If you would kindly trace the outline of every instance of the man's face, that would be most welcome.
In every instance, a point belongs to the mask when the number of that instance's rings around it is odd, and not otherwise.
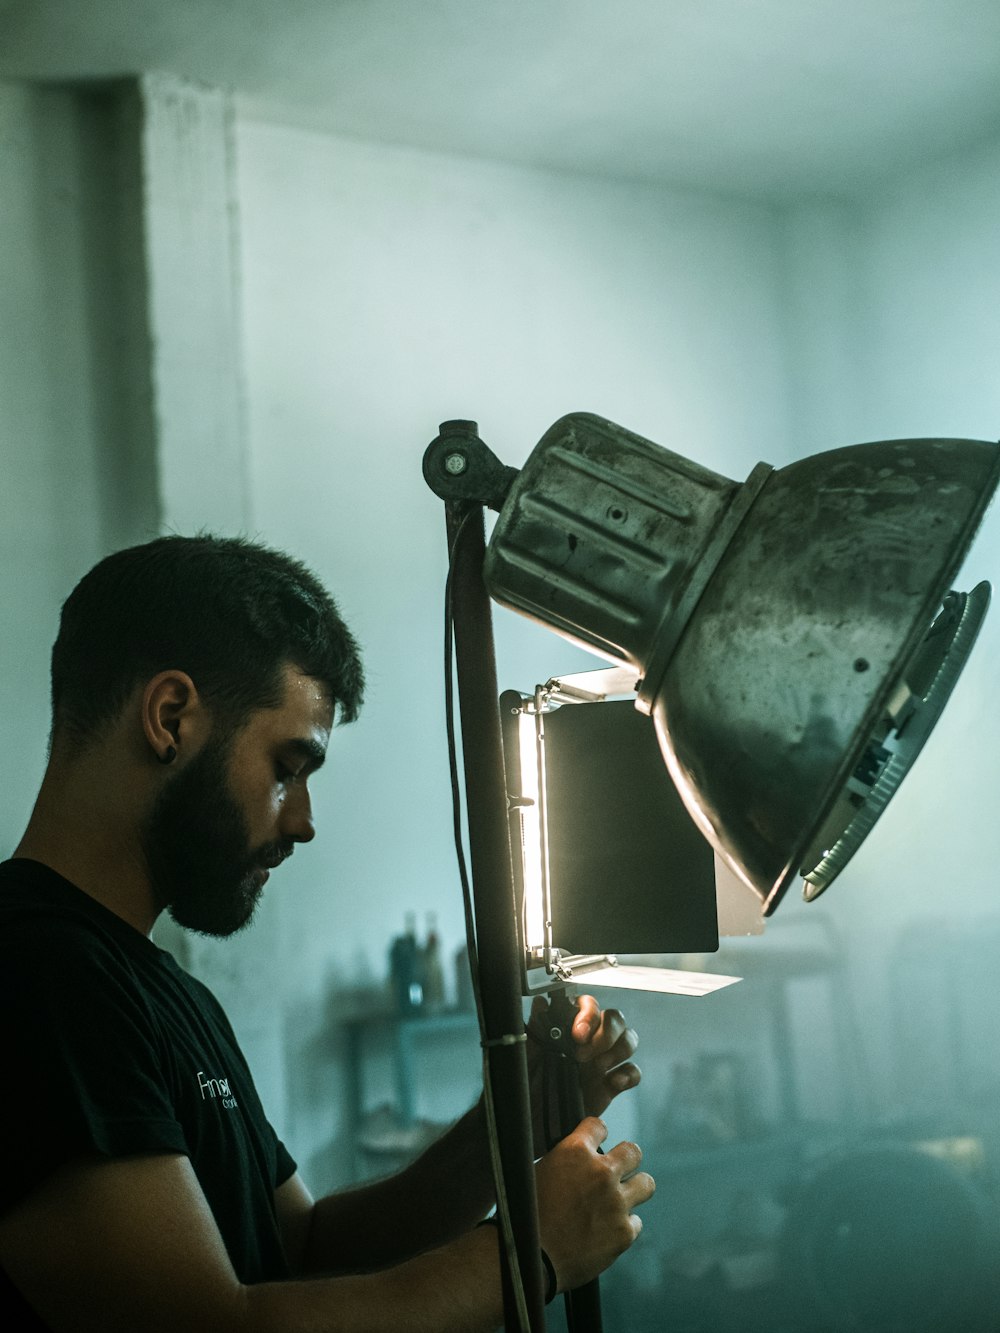
[[[307,780],[323,761],[332,724],[332,706],[322,684],[290,667],[285,670],[284,696],[278,708],[259,710],[235,733],[211,736],[201,750],[169,779],[154,804],[144,834],[144,848],[154,894],[178,924],[205,934],[226,937],[249,924],[270,871],[291,853],[296,842],[310,841],[314,834]]]

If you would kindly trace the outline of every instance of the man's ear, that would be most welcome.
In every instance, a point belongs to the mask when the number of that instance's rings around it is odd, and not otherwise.
[[[145,739],[156,760],[162,764],[170,764],[186,749],[197,748],[206,730],[206,715],[204,705],[191,678],[182,670],[172,669],[158,674],[147,682],[141,697],[141,718]]]

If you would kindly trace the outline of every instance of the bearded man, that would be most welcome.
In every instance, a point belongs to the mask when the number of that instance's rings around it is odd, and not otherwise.
[[[109,556],[86,575],[65,603],[52,656],[53,720],[49,763],[29,824],[12,859],[0,866],[2,1041],[10,1081],[3,1105],[5,1159],[0,1207],[0,1300],[11,1328],[70,1333],[385,1333],[472,1333],[497,1327],[503,1311],[496,1231],[478,1225],[493,1203],[483,1113],[478,1104],[411,1166],[393,1178],[314,1201],[267,1119],[232,1029],[214,997],[149,938],[161,911],[192,930],[225,937],[248,925],[270,873],[315,831],[308,781],[324,761],[334,722],[352,722],[362,702],[363,678],[358,648],[328,593],[308,570],[280,552],[237,539],[167,537]],[[634,1143],[597,1153],[606,1131],[598,1116],[617,1093],[638,1082],[634,1036],[617,1012],[584,997],[573,1026],[589,1117],[536,1165],[542,1243],[558,1287],[573,1287],[602,1271],[639,1233],[635,1210],[654,1190]]]

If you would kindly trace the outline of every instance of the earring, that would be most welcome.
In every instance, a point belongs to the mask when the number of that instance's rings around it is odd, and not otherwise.
[[[169,745],[163,754],[157,756],[158,762],[163,765],[169,765],[176,759],[177,753],[176,749],[173,745]]]

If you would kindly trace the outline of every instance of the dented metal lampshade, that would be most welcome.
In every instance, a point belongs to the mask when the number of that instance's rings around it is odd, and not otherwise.
[[[769,913],[795,878],[805,879],[807,898],[824,890],[859,846],[918,753],[962,668],[988,604],[988,584],[961,595],[950,587],[1000,478],[1000,446],[968,440],[903,440],[862,444],[818,454],[777,470],[760,463],[742,485],[596,416],[575,413],[556,422],[535,449],[507,496],[486,554],[485,577],[492,596],[606,658],[638,669],[637,706],[652,717],[666,764],[692,817],[733,870],[759,895]]]

